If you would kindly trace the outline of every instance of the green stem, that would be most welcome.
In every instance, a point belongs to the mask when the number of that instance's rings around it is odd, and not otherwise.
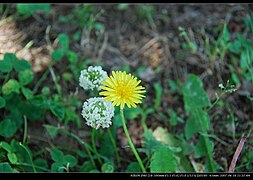
[[[217,97],[215,101],[207,110],[207,112],[211,110],[219,101],[221,98],[225,93],[224,91],[219,97],[217,94]]]
[[[204,134],[207,133],[206,127],[205,129],[204,126],[202,123],[202,116],[200,115],[198,110],[196,110],[192,113],[196,113],[195,114],[197,117],[199,121],[200,130],[201,132],[199,133],[204,133],[200,135],[202,136],[200,137],[202,137],[204,141],[205,147],[207,154],[208,155],[206,155],[209,160],[209,162],[212,172],[215,172],[216,170],[216,168],[214,166],[214,161],[212,157],[212,152],[209,151],[209,149],[208,145],[209,139],[208,137],[203,135]]]
[[[120,163],[120,158],[116,144],[116,143],[113,137],[110,129],[108,127],[107,131],[109,136],[114,148],[117,162],[118,162],[119,165]]]
[[[145,121],[146,121],[147,115],[146,116],[145,112],[142,113],[141,123],[143,127],[144,131],[144,132],[148,130],[148,129],[147,125]]]
[[[57,81],[57,79],[55,75],[54,71],[52,67],[52,64],[51,66],[50,64],[49,69],[50,72],[54,83],[58,94],[61,95],[61,91],[60,86]]]
[[[27,119],[25,115],[24,118],[24,130],[23,143],[25,143],[27,138]]]
[[[92,140],[91,138],[92,142],[92,145],[94,152],[97,157],[100,164],[102,167],[102,161],[97,150],[95,142],[95,130],[93,127],[92,132]]]
[[[50,72],[48,68],[39,80],[38,80],[33,90],[33,94],[35,94],[37,91],[39,87],[42,83],[47,77],[47,76],[49,73]]]
[[[20,141],[19,145],[20,143],[20,146],[22,146],[28,154],[29,157],[31,162],[32,167],[35,173],[36,172],[37,172],[34,165],[31,154],[30,153],[26,146],[24,146]]]
[[[43,167],[38,166],[29,164],[27,163],[23,163],[17,162],[14,164],[11,165],[18,166],[22,166],[33,167],[33,166],[38,169],[48,172],[51,172],[49,170]],[[8,163],[10,162],[1,162],[0,164]]]
[[[129,144],[139,164],[142,170],[142,172],[146,173],[146,171],[141,159],[140,158],[134,146],[134,144],[133,144],[129,134],[127,128],[125,121],[123,110],[124,109],[120,109],[120,113],[122,121],[123,129],[127,138]]]
[[[77,140],[80,144],[84,145],[84,147],[86,150],[94,167],[97,168],[94,160],[90,151],[90,149],[93,149],[88,145],[90,144],[88,144],[77,136],[77,135],[74,134],[69,132],[62,128],[59,128],[60,131],[66,134],[71,137],[72,137]]]

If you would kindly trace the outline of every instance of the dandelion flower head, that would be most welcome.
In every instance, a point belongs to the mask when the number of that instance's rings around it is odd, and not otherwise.
[[[112,103],[113,106],[120,106],[120,108],[124,110],[125,104],[130,108],[131,106],[136,107],[136,104],[141,103],[142,103],[141,98],[145,97],[142,93],[146,92],[144,87],[139,85],[141,81],[142,80],[136,80],[138,79],[130,74],[131,73],[127,74],[124,70],[124,72],[120,71],[112,71],[112,75],[109,77],[107,76],[105,81],[102,82],[102,86],[100,86],[100,88],[105,91],[103,91],[99,93],[100,95],[104,96],[104,100]]]

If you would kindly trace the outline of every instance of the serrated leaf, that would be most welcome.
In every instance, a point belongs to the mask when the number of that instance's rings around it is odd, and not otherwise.
[[[10,79],[9,81],[2,86],[2,92],[4,95],[8,95],[12,93],[13,92],[17,93],[18,94],[20,93],[19,88],[20,90],[20,86],[18,82],[19,81],[17,81],[14,79]]]
[[[18,78],[21,85],[26,85],[32,82],[33,80],[33,75],[32,71],[28,70],[26,70],[19,72],[18,77]]]
[[[0,96],[0,108],[1,108],[5,107],[6,103],[5,99],[4,98]]]
[[[190,74],[188,77],[186,82],[183,87],[183,93],[185,110],[188,115],[193,109],[200,109],[204,107],[207,107],[211,105],[210,101],[206,93],[203,88],[203,85],[201,81],[196,75]]]
[[[151,161],[150,168],[150,170],[153,174],[154,172],[159,173],[169,173],[176,172],[177,164],[176,159],[173,154],[173,153],[174,152],[167,148],[160,148],[156,150],[153,157]]]
[[[16,133],[17,129],[16,125],[14,121],[9,119],[6,119],[0,122],[0,136],[6,137],[9,138],[11,137]]]

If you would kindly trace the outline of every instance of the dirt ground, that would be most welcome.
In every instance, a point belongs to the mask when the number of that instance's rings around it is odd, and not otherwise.
[[[205,29],[206,33],[211,34],[215,28],[223,23],[227,23],[229,31],[234,39],[244,28],[244,17],[253,8],[245,4],[153,4],[155,8],[153,15],[153,21],[155,25],[153,28],[147,20],[139,21],[137,14],[137,6],[142,6],[141,4],[135,5],[130,5],[125,11],[119,11],[116,4],[98,4],[95,6],[98,13],[103,8],[103,13],[97,20],[105,25],[105,32],[100,40],[93,31],[88,44],[84,44],[80,41],[76,42],[70,41],[71,49],[83,57],[92,59],[96,63],[103,63],[105,69],[109,71],[117,69],[121,69],[124,65],[128,65],[132,70],[136,70],[141,66],[147,67],[148,71],[140,75],[144,86],[150,89],[146,96],[145,102],[152,107],[155,97],[155,93],[152,87],[155,82],[160,81],[164,89],[161,107],[166,114],[168,107],[172,108],[181,118],[185,119],[183,97],[178,95],[177,93],[171,94],[168,86],[169,80],[181,81],[185,81],[188,73],[193,73],[199,76],[203,82],[206,91],[212,102],[215,100],[215,94],[218,90],[218,84],[226,82],[231,76],[228,66],[230,62],[228,58],[225,58],[224,62],[218,62],[213,69],[208,59],[197,54],[193,54],[182,48],[183,39],[179,35],[179,27],[185,28],[187,32],[191,31],[193,36],[201,42],[201,30]],[[72,25],[70,26],[66,23],[59,22],[58,17],[61,15],[67,15],[72,7],[79,6],[76,4],[53,4],[50,16],[38,15],[32,17],[24,20],[16,21],[15,25],[7,24],[11,27],[10,33],[17,34],[20,32],[24,35],[15,36],[19,38],[24,36],[23,40],[17,42],[13,37],[13,43],[21,47],[12,47],[15,52],[33,39],[33,50],[27,51],[19,54],[19,56],[29,60],[33,63],[33,69],[38,74],[38,78],[42,75],[50,62],[50,51],[48,48],[48,42],[46,38],[46,31],[50,29],[48,37],[52,44],[59,33],[65,33],[72,36],[79,26]],[[221,108],[217,107],[213,108],[211,114],[216,114],[213,118],[211,117],[212,130],[222,141],[215,141],[214,158],[221,164],[229,164],[242,133],[246,131],[252,126],[253,112],[253,107],[243,94],[244,91],[252,92],[252,87],[247,84],[241,84],[238,88],[238,92],[222,98],[228,106]],[[140,147],[142,143],[142,129],[137,118],[129,124],[129,131],[137,147]],[[148,127],[154,130],[156,127],[165,125],[169,131],[173,129],[156,114],[148,116],[147,123]],[[233,110],[237,120],[236,129],[236,137],[233,139],[225,135],[235,130],[228,125],[224,127],[224,122],[230,114],[229,109]],[[35,130],[30,130],[31,136],[38,137],[42,133],[46,133],[40,128],[44,122],[40,124],[33,124]],[[66,94],[75,89],[77,85],[75,81],[68,84],[61,82],[62,84],[62,89],[66,89]],[[118,130],[117,144],[121,145],[127,143],[122,130]],[[60,63],[56,69],[56,73],[62,73],[65,63]],[[121,155],[126,157],[129,152],[122,150]],[[179,126],[176,132],[182,132],[184,126]],[[74,141],[67,141],[75,146],[78,146]],[[66,137],[59,137],[59,143]],[[0,41],[2,52],[5,50]],[[159,67],[159,73],[155,72]],[[84,132],[87,127],[83,127]]]

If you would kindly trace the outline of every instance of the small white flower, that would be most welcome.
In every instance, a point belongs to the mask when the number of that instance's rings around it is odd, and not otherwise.
[[[112,121],[111,120],[114,115],[114,107],[113,107],[111,102],[107,102],[101,97],[93,97],[95,98],[90,98],[86,101],[84,102],[83,107],[82,113],[81,113],[86,122],[87,125],[97,129],[101,127],[104,128],[109,128],[112,123]]]
[[[101,66],[89,66],[88,69],[86,69],[82,70],[79,79],[79,85],[85,89],[86,90],[90,89],[91,90],[95,89],[100,90],[99,86],[100,86],[102,81],[106,80],[107,72],[103,70]]]

